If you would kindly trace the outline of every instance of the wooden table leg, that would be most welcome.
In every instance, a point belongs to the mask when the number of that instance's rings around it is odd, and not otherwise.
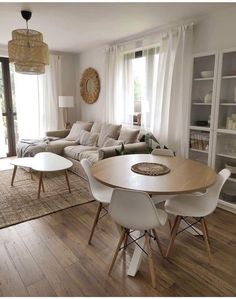
[[[17,169],[17,167],[18,166],[14,165],[13,174],[12,175],[11,186],[13,186],[14,181]]]
[[[38,194],[38,200],[40,198],[40,194],[42,183],[43,176],[43,172],[40,172],[39,181]]]
[[[42,187],[42,191],[45,192],[44,184],[43,180],[43,176],[42,179],[42,185],[41,183]]]
[[[70,194],[71,192],[71,190],[68,177],[67,170],[65,170],[65,175],[66,179],[69,192]]]
[[[33,173],[32,168],[28,169],[30,170],[31,180],[33,180]]]

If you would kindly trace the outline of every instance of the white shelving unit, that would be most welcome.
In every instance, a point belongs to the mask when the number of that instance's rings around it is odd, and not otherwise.
[[[191,107],[189,133],[188,152],[188,157],[206,164],[214,169],[218,172],[225,167],[226,164],[236,167],[236,49],[224,50],[218,53],[206,53],[193,56],[193,75],[192,86]],[[236,214],[236,175],[232,175],[227,181],[224,186],[220,196],[219,206]],[[201,71],[209,71],[214,71],[214,76],[210,78],[201,78]],[[204,102],[204,97],[212,90],[212,103]],[[231,195],[235,192],[235,196]]]
[[[212,133],[213,129],[213,125],[211,120],[214,118],[214,107],[216,92],[215,93],[216,88],[217,72],[216,68],[217,64],[217,57],[216,53],[209,53],[197,55],[193,57],[193,78],[192,82],[191,105],[190,125],[189,130],[189,146],[188,155],[190,159],[193,159],[208,165],[211,165],[211,160],[212,158],[210,153],[212,152],[213,137]],[[201,78],[201,71],[213,71],[214,76],[207,78]],[[212,100],[209,102],[205,100],[206,95],[212,93]]]

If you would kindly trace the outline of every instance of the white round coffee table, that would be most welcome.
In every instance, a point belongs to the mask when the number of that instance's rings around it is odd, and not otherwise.
[[[67,159],[56,154],[48,152],[43,152],[35,155],[32,162],[31,168],[36,171],[40,172],[39,180],[38,195],[38,199],[40,196],[40,192],[43,185],[43,174],[48,172],[65,171],[65,175],[68,188],[69,192],[71,193],[71,192],[67,171],[70,167],[72,167],[73,163]]]
[[[68,176],[67,171],[71,166],[72,168],[73,163],[67,159],[56,154],[48,152],[37,153],[34,157],[28,157],[18,158],[11,161],[11,164],[14,165],[14,168],[12,176],[11,185],[13,186],[14,181],[17,169],[17,167],[26,167],[30,169],[31,174],[31,178],[32,178],[32,174],[31,170],[37,171],[40,172],[39,178],[38,195],[38,199],[40,196],[41,187],[44,192],[43,178],[43,174],[48,172],[65,171],[65,175],[68,188],[68,189],[71,194],[71,191]]]

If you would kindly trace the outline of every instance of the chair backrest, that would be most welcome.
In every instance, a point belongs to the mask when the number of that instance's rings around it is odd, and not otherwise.
[[[109,212],[116,223],[126,228],[133,229],[137,229],[144,230],[153,228],[158,227],[160,224],[161,226],[158,215],[158,211],[155,207],[154,203],[148,194],[144,192],[128,190],[120,189],[114,189],[112,196],[111,201],[109,208]]]
[[[155,149],[150,153],[153,155],[168,156],[172,157],[174,156],[174,152],[172,150],[168,149]]]
[[[91,193],[96,200],[99,200],[99,198],[97,198],[96,194],[102,190],[103,190],[105,186],[99,182],[92,176],[91,169],[92,164],[91,163],[88,159],[82,159],[80,162],[88,178],[90,190]]]
[[[209,188],[208,189],[206,193],[202,196],[201,197],[204,201],[204,205],[207,212],[208,210],[208,213],[211,213],[216,209],[220,193],[223,186],[226,181],[230,176],[231,172],[227,169],[222,169],[217,175],[217,179],[214,185]]]

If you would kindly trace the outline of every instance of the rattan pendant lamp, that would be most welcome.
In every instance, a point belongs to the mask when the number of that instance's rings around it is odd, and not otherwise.
[[[48,48],[47,44],[43,42],[43,36],[40,32],[28,28],[28,21],[30,20],[32,13],[29,11],[22,10],[21,13],[22,17],[26,20],[26,29],[17,29],[12,32],[12,40],[8,42],[8,47],[9,61],[14,63],[16,72],[26,74],[41,74],[45,73],[45,65],[49,65],[49,55]]]

